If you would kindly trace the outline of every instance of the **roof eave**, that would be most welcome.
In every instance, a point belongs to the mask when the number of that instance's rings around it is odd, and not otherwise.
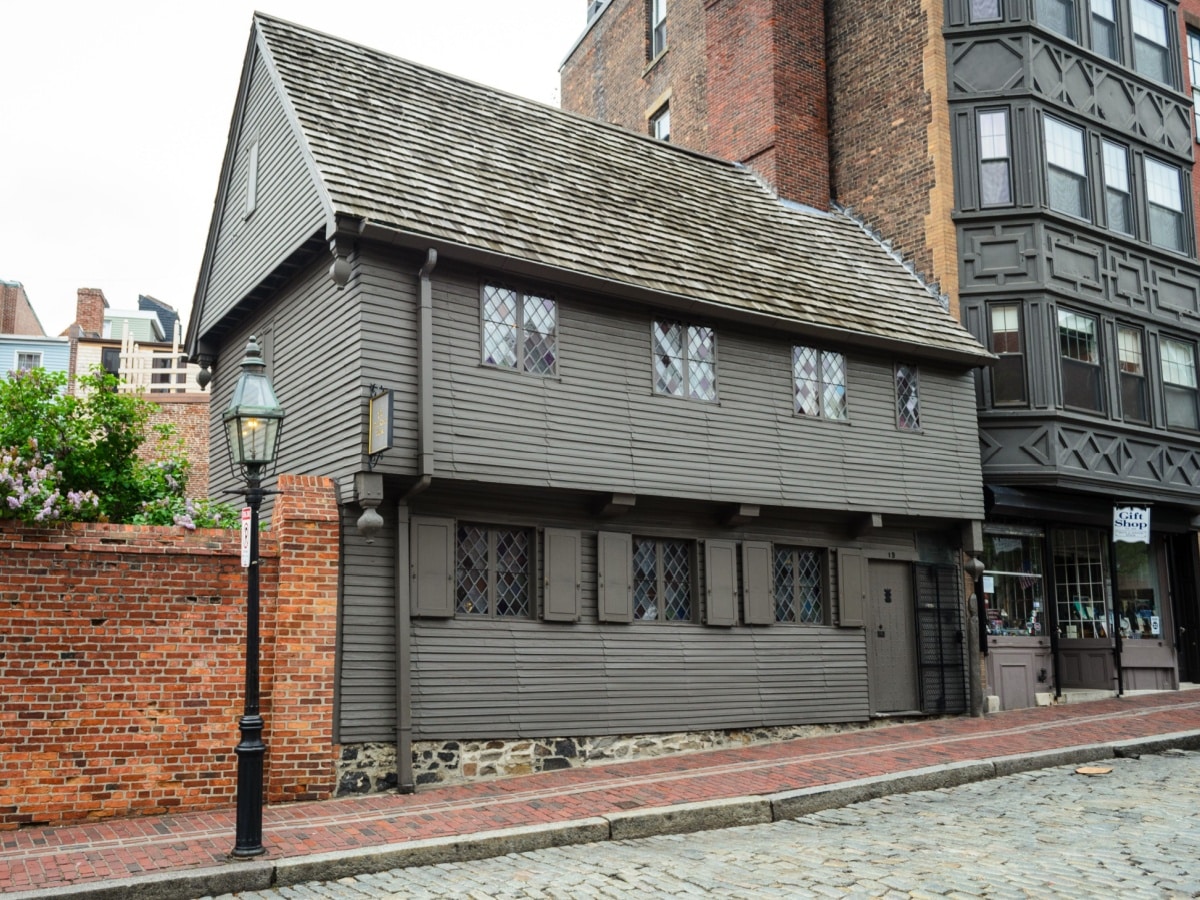
[[[598,293],[615,294],[624,299],[650,304],[689,316],[708,316],[759,328],[768,328],[837,344],[852,346],[907,358],[966,368],[992,365],[997,358],[981,347],[976,351],[936,345],[829,326],[651,289],[627,282],[588,274],[411,231],[380,223],[362,220],[357,231],[363,239],[382,244],[420,251],[435,249],[442,260],[451,259],[497,272],[541,279]]]

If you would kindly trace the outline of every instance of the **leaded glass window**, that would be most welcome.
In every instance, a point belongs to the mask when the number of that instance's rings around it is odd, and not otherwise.
[[[1132,201],[1129,178],[1129,168],[1128,151],[1124,146],[1105,140],[1102,146],[1105,195],[1108,228],[1126,234],[1133,234],[1134,227],[1133,222]]]
[[[1197,374],[1195,346],[1189,342],[1163,336],[1160,340],[1160,354],[1167,423],[1169,427],[1197,430],[1200,426],[1197,410]]]
[[[1117,338],[1118,368],[1121,392],[1122,414],[1126,420],[1141,422],[1149,422],[1149,416],[1147,398],[1143,332],[1139,329],[1129,326],[1117,325]]]
[[[1098,53],[1110,59],[1119,61],[1119,38],[1115,6],[1114,0],[1091,0],[1092,32],[1092,48]]]
[[[654,389],[656,393],[705,401],[717,401],[715,338],[714,329],[671,322],[657,321],[651,326],[654,358]]]
[[[980,201],[984,206],[1012,204],[1012,195],[1010,169],[1010,155],[1008,137],[1008,114],[1006,110],[979,111],[978,117],[980,150]]]
[[[1164,83],[1171,83],[1169,63],[1167,16],[1166,7],[1154,0],[1131,0],[1131,14],[1134,39],[1134,69],[1141,74]]]
[[[557,359],[557,305],[555,300],[493,284],[484,286],[482,305],[482,357],[484,363],[503,368],[508,368],[534,375],[555,375]]]
[[[822,554],[818,551],[777,545],[774,550],[774,562],[773,581],[776,623],[825,624],[822,584]]]
[[[530,617],[533,611],[532,588],[532,549],[530,532],[522,529],[459,523],[456,534],[456,610],[459,615],[495,617]]]
[[[1063,402],[1065,406],[1099,412],[1103,411],[1102,381],[1098,340],[1098,324],[1096,318],[1059,308],[1058,313],[1060,359],[1062,370]]]
[[[1145,163],[1146,191],[1149,210],[1149,237],[1152,244],[1163,248],[1182,252],[1184,245],[1184,224],[1180,170],[1147,156]]]
[[[689,541],[634,537],[632,541],[633,561],[633,620],[688,622],[693,621],[692,582],[692,545]]]
[[[847,418],[846,375],[846,363],[843,354],[814,348],[793,346],[793,366],[795,411],[802,415],[842,420]]]
[[[1048,204],[1051,208],[1079,218],[1088,218],[1087,194],[1087,176],[1084,149],[1084,132],[1080,129],[1046,115],[1043,120],[1046,158],[1048,173]]]
[[[896,366],[895,375],[897,410],[897,425],[901,430],[916,431],[921,429],[918,372],[915,366],[902,364]]]

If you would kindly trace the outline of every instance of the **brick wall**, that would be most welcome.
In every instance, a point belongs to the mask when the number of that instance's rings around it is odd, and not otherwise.
[[[30,824],[201,809],[234,802],[238,724],[243,702],[246,575],[240,564],[239,533],[139,526],[81,525],[38,530],[7,520],[0,523],[0,744],[0,830]],[[262,709],[266,722],[266,800],[322,799],[333,792],[336,750],[331,741],[334,647],[336,632],[338,525],[334,487],[328,479],[282,475],[271,529],[260,538],[261,573]]]
[[[184,452],[191,465],[187,496],[194,499],[208,497],[209,467],[209,405],[210,397],[209,393],[167,394],[147,395],[147,399],[157,406],[157,411],[152,415],[148,425],[169,424],[174,426],[176,438],[182,441]],[[141,449],[146,458],[150,458],[156,448],[154,440],[148,440]]]
[[[86,335],[99,336],[103,335],[104,311],[109,307],[102,290],[90,288],[78,288],[77,293],[76,322]]]
[[[819,0],[720,0],[708,3],[706,19],[709,153],[749,164],[772,185],[780,195],[820,209],[828,209],[830,199],[824,28],[824,4]]]
[[[950,215],[953,205],[944,39],[942,35],[943,7],[941,0],[832,0],[828,13],[829,94],[831,98],[830,143],[834,198],[876,227],[921,272],[953,296],[957,289],[956,244]]]
[[[1180,0],[1180,38],[1182,45],[1183,75],[1184,91],[1189,92],[1198,87],[1191,84],[1191,70],[1188,50],[1187,31],[1188,27],[1200,33],[1200,0]],[[1196,223],[1196,234],[1200,236],[1200,173],[1200,154],[1197,154],[1198,158],[1192,169],[1191,178],[1193,213]],[[1195,130],[1195,120],[1193,116],[1193,130]]]
[[[648,0],[613,0],[607,10],[593,23],[561,70],[561,108],[609,122],[642,134],[650,134],[649,117],[668,102],[671,115],[671,142],[706,152],[707,142],[705,15],[704,0],[670,0],[667,12],[667,50],[655,60],[650,59]]]
[[[30,303],[23,286],[19,282],[15,283],[0,281],[0,333],[43,336],[45,332]]]
[[[827,115],[823,3],[819,0],[676,0],[667,7],[667,51],[654,61],[649,61],[647,0],[615,0],[584,36],[562,69],[562,104],[565,109],[648,134],[648,116],[667,102],[671,113],[671,143],[751,165],[783,196],[826,209],[830,200],[827,141]]]

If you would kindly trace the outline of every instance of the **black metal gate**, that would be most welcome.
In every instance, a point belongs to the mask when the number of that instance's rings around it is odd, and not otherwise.
[[[958,566],[919,564],[915,566],[916,582],[916,625],[922,708],[925,712],[954,714],[966,712],[968,704],[968,685],[962,590],[963,577]]]

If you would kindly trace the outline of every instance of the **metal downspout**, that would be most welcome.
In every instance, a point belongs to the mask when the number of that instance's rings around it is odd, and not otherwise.
[[[409,501],[429,487],[434,473],[433,392],[432,350],[433,344],[431,276],[437,264],[437,252],[429,248],[425,262],[419,271],[418,350],[418,479],[398,502],[395,589],[396,605],[395,610],[396,632],[395,647],[397,792],[410,793],[415,791],[412,761],[412,730],[411,709],[412,679],[408,664],[412,633],[411,610],[411,572],[409,524],[410,520]]]

